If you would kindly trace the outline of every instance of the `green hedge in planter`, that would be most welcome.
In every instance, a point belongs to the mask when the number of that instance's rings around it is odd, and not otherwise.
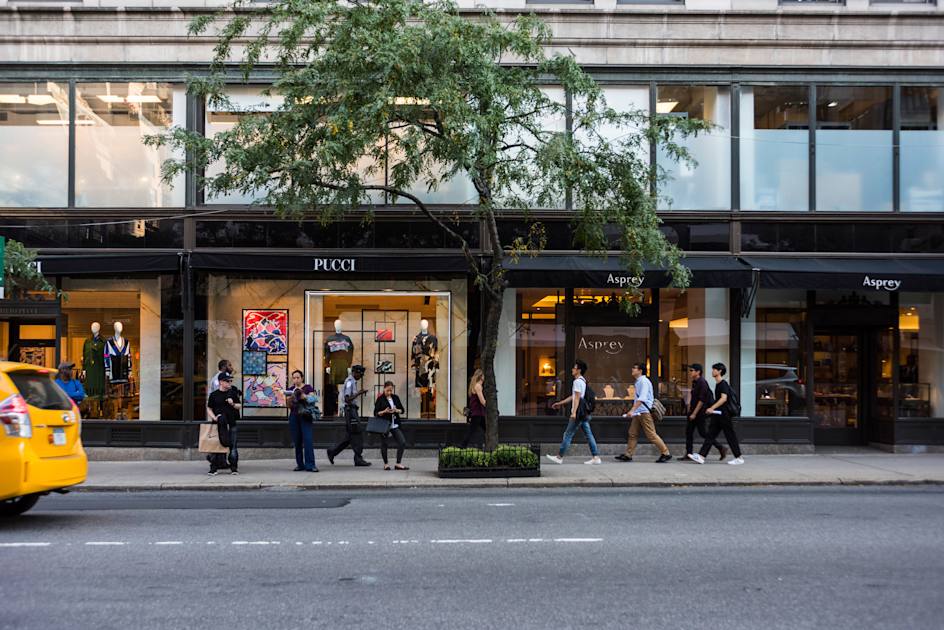
[[[538,458],[529,448],[521,446],[499,445],[494,451],[488,452],[475,448],[468,448],[448,447],[440,451],[439,461],[441,468],[533,468],[538,466]]]

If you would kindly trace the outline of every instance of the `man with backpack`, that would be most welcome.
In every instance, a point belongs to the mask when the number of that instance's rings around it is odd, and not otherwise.
[[[710,419],[709,428],[703,444],[698,454],[691,454],[687,457],[700,464],[705,464],[705,459],[719,434],[723,431],[728,444],[735,458],[727,463],[731,465],[740,465],[744,463],[738,440],[733,427],[732,418],[740,415],[740,404],[736,395],[728,382],[723,379],[726,373],[726,366],[722,363],[717,363],[712,366],[712,375],[716,383],[715,392],[715,402],[707,408],[706,413]]]
[[[646,375],[645,365],[640,363],[634,363],[631,372],[635,380],[635,400],[633,406],[623,417],[631,417],[628,435],[627,447],[625,453],[616,456],[615,459],[625,462],[631,462],[636,448],[640,427],[650,442],[661,452],[655,463],[664,463],[670,461],[672,457],[669,450],[655,429],[652,412],[654,404],[654,395],[652,383]]]
[[[595,404],[595,394],[588,384],[584,376],[588,367],[584,361],[578,359],[572,368],[573,383],[571,396],[552,405],[555,410],[568,403],[572,404],[568,422],[559,451],[559,455],[548,454],[547,458],[558,464],[562,464],[564,455],[571,443],[578,427],[584,432],[593,458],[583,463],[590,465],[597,465],[602,464],[597,445],[590,426],[590,422]]]

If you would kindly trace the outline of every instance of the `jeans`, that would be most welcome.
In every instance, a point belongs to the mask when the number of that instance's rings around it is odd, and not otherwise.
[[[295,457],[297,467],[307,470],[312,470],[316,467],[313,443],[313,422],[309,420],[300,420],[294,411],[289,414],[289,421],[292,438],[295,450]]]
[[[471,443],[478,444],[480,443],[484,445],[484,441],[486,430],[486,420],[484,416],[470,416],[466,435],[461,445],[463,449]]]
[[[578,427],[582,430],[587,439],[588,444],[592,455],[596,457],[599,453],[597,445],[590,426],[590,420],[593,419],[589,416],[583,420],[569,420],[559,450],[559,454],[562,458],[571,444]]]
[[[726,440],[733,454],[737,458],[742,457],[738,439],[734,430],[732,420],[725,412],[721,414],[712,414],[706,438],[699,452],[703,457],[708,455],[712,446],[712,442],[716,442],[717,436],[723,431]]]
[[[722,452],[722,446],[713,438],[708,438],[706,429],[705,414],[697,415],[695,420],[686,419],[686,455],[693,453],[693,449],[694,433],[696,429],[701,437],[704,438],[709,445],[709,452],[712,445]]]
[[[399,427],[391,429],[389,433],[382,435],[380,439],[381,443],[381,453],[384,465],[388,464],[388,438],[392,435],[397,444],[396,464],[401,464],[406,444],[405,438]]]

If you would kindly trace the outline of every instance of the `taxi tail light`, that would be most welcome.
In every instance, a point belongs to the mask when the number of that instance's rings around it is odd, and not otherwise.
[[[3,427],[6,435],[14,437],[29,438],[32,436],[32,430],[28,406],[26,402],[21,395],[15,394],[0,402],[0,423]]]

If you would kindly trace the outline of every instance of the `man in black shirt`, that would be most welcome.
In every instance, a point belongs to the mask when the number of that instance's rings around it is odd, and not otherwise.
[[[711,418],[707,436],[698,454],[688,456],[699,464],[704,464],[711,447],[722,430],[735,458],[727,463],[733,465],[740,465],[744,463],[736,434],[734,430],[729,405],[734,396],[731,386],[724,378],[726,367],[723,363],[717,363],[712,366],[712,376],[716,382],[715,393],[715,402],[707,408],[707,415]],[[737,407],[733,413],[738,413]]]
[[[223,372],[219,377],[220,389],[211,393],[208,399],[207,411],[211,420],[217,423],[222,444],[229,446],[228,458],[224,458],[223,454],[211,454],[208,458],[210,462],[210,468],[209,475],[216,475],[219,468],[229,467],[232,475],[238,475],[237,424],[242,406],[240,391],[232,385],[233,379],[231,374]]]
[[[692,460],[694,435],[696,428],[701,438],[707,438],[706,425],[706,410],[713,402],[712,392],[706,380],[703,376],[703,366],[698,363],[692,363],[688,369],[692,385],[688,416],[686,424],[686,457]],[[711,446],[715,446],[721,454],[722,461],[726,456],[726,449],[715,440],[709,440]]]

